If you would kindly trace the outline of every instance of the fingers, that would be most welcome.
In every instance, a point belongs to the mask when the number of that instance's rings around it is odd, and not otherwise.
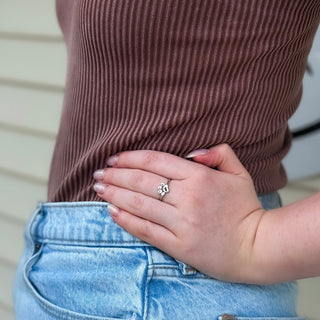
[[[101,188],[97,193],[99,197],[121,209],[130,213],[145,220],[148,220],[156,224],[161,225],[170,230],[175,228],[176,224],[175,214],[176,208],[168,204],[157,199],[152,198],[143,194],[139,193],[126,189],[111,185],[105,186],[104,184],[104,188]]]
[[[137,169],[117,168],[108,168],[103,170],[99,170],[94,174],[94,178],[95,178],[100,182],[106,185],[112,185],[144,194],[155,199],[160,199],[160,195],[158,192],[158,186],[162,183],[167,184],[167,179],[155,174],[141,170]],[[170,192],[166,196],[166,203],[174,205]]]
[[[225,144],[220,144],[207,150],[210,152],[198,152],[201,154],[197,156],[197,152],[194,152],[195,156],[192,156],[193,152],[189,155],[197,162],[208,166],[213,168],[217,168],[220,171],[227,173],[238,175],[248,175],[248,173],[229,145]]]
[[[106,163],[110,166],[120,168],[132,168],[139,169],[154,173],[164,177],[179,180],[186,178],[190,174],[190,170],[194,169],[194,163],[185,159],[179,157],[171,154],[157,151],[147,150],[139,150],[137,151],[128,151],[122,152],[117,155],[110,157]]]
[[[152,245],[157,247],[161,250],[168,252],[172,251],[174,246],[173,245],[176,241],[176,237],[174,233],[169,230],[161,225],[151,222],[122,210],[121,210],[114,214],[110,213],[114,221],[121,227],[134,236]],[[171,214],[166,212],[162,212],[164,216]]]

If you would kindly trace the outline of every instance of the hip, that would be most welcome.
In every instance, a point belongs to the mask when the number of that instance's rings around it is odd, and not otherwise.
[[[104,320],[113,319],[201,319],[284,320],[303,319],[296,317],[295,308],[297,293],[296,283],[292,282],[263,286],[223,282],[205,275],[180,261],[176,260],[152,246],[134,237],[115,224],[108,213],[108,204],[101,202],[68,202],[64,203],[41,203],[26,228],[26,249],[17,271],[15,285],[15,306],[17,319],[47,319],[54,320],[59,319]],[[265,209],[280,206],[278,195],[275,193],[259,197]]]

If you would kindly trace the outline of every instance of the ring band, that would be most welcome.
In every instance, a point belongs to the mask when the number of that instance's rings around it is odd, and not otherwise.
[[[172,179],[168,179],[166,183],[162,183],[159,185],[158,186],[158,192],[160,195],[159,201],[163,201],[164,196],[171,191],[169,189],[169,184],[171,180]]]

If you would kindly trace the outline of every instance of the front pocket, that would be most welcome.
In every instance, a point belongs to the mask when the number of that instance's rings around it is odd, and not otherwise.
[[[147,276],[147,263],[145,250],[138,248],[126,248],[71,246],[48,244],[44,244],[40,249],[25,265],[24,279],[30,290],[40,306],[58,319],[83,320],[131,320],[140,318],[143,314]]]
[[[306,320],[306,318],[302,317],[252,317],[236,317],[235,320]]]
[[[238,317],[233,315],[229,315],[225,314],[218,317],[218,320],[306,320],[306,318],[302,317]]]

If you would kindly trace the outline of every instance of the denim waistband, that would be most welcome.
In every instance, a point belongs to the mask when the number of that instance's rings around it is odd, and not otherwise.
[[[55,203],[40,203],[30,223],[29,230],[35,241],[43,243],[48,242],[78,244],[97,246],[103,246],[107,245],[112,246],[148,246],[150,245],[133,236],[117,225],[110,216],[108,209],[108,203],[102,202],[59,202]]]
[[[150,246],[150,245],[133,236],[117,225],[110,216],[108,209],[108,203],[104,202],[59,202],[55,203],[40,203],[33,217],[30,221],[28,228],[28,232],[35,241],[43,243],[48,242],[78,244],[97,246],[102,246],[106,245],[113,246]],[[268,209],[280,206],[280,201],[277,192],[259,196],[260,201],[265,209]]]

